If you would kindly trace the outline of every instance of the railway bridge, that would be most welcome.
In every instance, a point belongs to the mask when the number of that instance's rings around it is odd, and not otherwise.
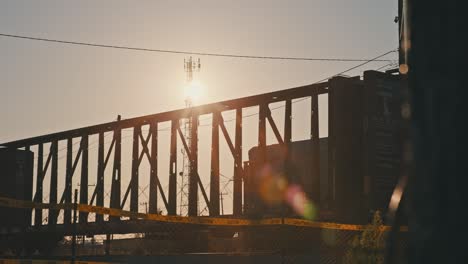
[[[367,70],[362,77],[335,77],[325,82],[183,109],[116,121],[4,143],[0,144],[1,164],[0,211],[2,215],[1,247],[16,244],[16,249],[49,253],[59,240],[72,235],[92,236],[105,235],[108,255],[113,235],[143,234],[146,240],[162,241],[155,254],[173,252],[260,251],[277,251],[306,252],[313,245],[331,251],[343,250],[344,242],[338,249],[332,239],[348,240],[366,224],[372,211],[385,211],[398,175],[399,157],[397,130],[401,125],[400,101],[403,82],[398,75]],[[186,187],[182,185],[179,173],[182,158],[181,149],[188,158],[189,175]],[[191,119],[192,125],[189,135],[183,132],[181,122]],[[187,191],[188,203],[184,212],[179,197]],[[328,135],[320,137],[319,133],[324,125]],[[307,137],[295,138],[296,133]],[[218,248],[225,242],[230,246]]]

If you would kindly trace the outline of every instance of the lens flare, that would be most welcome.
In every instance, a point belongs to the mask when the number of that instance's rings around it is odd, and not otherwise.
[[[261,197],[267,204],[272,205],[278,205],[282,203],[284,199],[286,189],[288,185],[287,181],[284,176],[278,174],[274,174],[269,166],[265,166],[261,172],[260,176],[260,180],[259,191]]]
[[[315,219],[317,214],[317,210],[314,204],[307,197],[300,186],[295,184],[289,186],[286,192],[286,199],[287,203],[291,206],[296,213],[302,216],[306,219],[311,220]]]
[[[263,166],[259,172],[255,177],[257,177],[256,182],[258,182],[257,189],[261,199],[267,204],[271,206],[275,206],[283,204],[289,205],[293,210],[297,214],[308,220],[312,220],[316,219],[318,211],[315,205],[307,196],[300,185],[288,183],[288,177],[278,172],[268,164]]]

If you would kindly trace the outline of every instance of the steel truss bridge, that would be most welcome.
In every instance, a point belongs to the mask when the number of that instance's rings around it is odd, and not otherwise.
[[[233,216],[242,216],[242,187],[243,183],[242,130],[243,109],[255,106],[259,108],[258,123],[258,148],[264,162],[266,158],[266,140],[267,122],[269,123],[279,143],[286,146],[291,142],[292,128],[292,100],[311,96],[311,130],[312,150],[315,152],[310,162],[313,173],[318,173],[318,109],[318,95],[328,93],[328,82],[279,91],[194,107],[190,110],[183,109],[102,124],[5,143],[1,145],[10,148],[30,150],[32,146],[37,145],[37,177],[33,202],[42,202],[44,197],[43,184],[46,173],[50,170],[49,204],[72,203],[72,179],[77,166],[81,166],[79,203],[104,207],[104,197],[105,193],[104,176],[106,170],[112,170],[109,208],[122,209],[129,197],[130,211],[138,213],[139,201],[139,169],[142,159],[147,158],[150,164],[149,213],[157,213],[158,203],[157,195],[160,195],[168,215],[176,215],[177,203],[177,138],[179,137],[190,160],[189,194],[188,216],[198,215],[198,193],[201,189],[202,198],[207,205],[210,216],[220,216],[219,198],[220,194],[219,151],[220,129],[234,160],[233,195]],[[204,115],[212,115],[212,137],[210,188],[210,193],[206,193],[198,172],[198,119]],[[169,183],[168,190],[164,189],[160,182],[161,175],[157,175],[158,157],[166,153],[158,153],[158,124],[169,121],[171,123],[170,134],[170,168],[167,175]],[[133,129],[131,178],[129,186],[122,186],[121,180],[122,176],[121,164],[122,156],[122,129]],[[98,135],[99,140],[98,145],[96,185],[91,197],[88,192],[89,172],[88,167],[89,159],[88,148],[90,135]],[[67,141],[65,188],[60,195],[57,187],[58,177],[58,149],[59,141]],[[272,117],[269,104],[285,101],[284,136],[281,136],[279,129]],[[235,136],[231,138],[224,123],[222,112],[235,110]],[[194,124],[191,133],[192,145],[188,146],[179,125],[181,120],[191,118]],[[48,210],[48,225],[57,224],[57,211]],[[105,154],[104,135],[107,131],[113,133],[112,141]],[[80,138],[78,154],[73,160],[73,138]],[[35,211],[35,223],[42,225],[42,209]],[[71,210],[65,210],[64,223],[71,223]],[[82,213],[78,222],[87,223],[87,213]],[[44,156],[44,144],[50,144],[49,156]],[[142,132],[142,127],[148,125],[150,133],[145,137]],[[101,222],[104,218],[97,216],[96,221]],[[110,169],[109,162],[113,158],[113,165]]]
[[[83,235],[144,233],[163,233],[167,230],[188,240],[205,232],[227,232],[232,237],[233,232],[244,232],[253,241],[260,236],[263,242],[271,240],[272,235],[281,239],[282,248],[289,244],[297,249],[306,244],[318,243],[323,233],[320,229],[339,230],[350,232],[363,230],[363,226],[321,223],[289,218],[251,219],[245,209],[255,203],[249,195],[255,192],[249,172],[244,170],[243,145],[243,134],[258,138],[256,166],[260,168],[267,163],[267,129],[271,128],[272,134],[286,154],[285,163],[290,160],[288,148],[292,145],[293,101],[306,99],[310,111],[310,151],[309,171],[313,180],[309,199],[320,202],[319,104],[319,95],[328,94],[328,116],[333,116],[335,100],[329,83],[333,80],[294,88],[172,111],[111,122],[0,144],[5,148],[34,151],[37,158],[35,165],[35,191],[32,199],[19,207],[32,209],[34,221],[32,225],[5,235],[35,240],[40,245],[42,236],[62,237],[74,234]],[[222,215],[220,211],[220,175],[220,142],[223,138],[233,159],[233,178],[232,215]],[[178,158],[178,148],[183,148],[189,159],[188,217],[177,216],[178,180],[177,166]],[[131,174],[128,186],[122,185],[122,156],[128,153],[122,150],[122,133],[124,129],[133,129],[131,152]],[[199,159],[199,120],[206,117],[211,118],[211,153],[209,159]],[[149,184],[148,209],[146,214],[139,212],[140,198],[140,167],[145,158],[149,164]],[[246,108],[258,107],[258,128],[256,136],[251,131],[243,131],[243,120]],[[161,142],[158,133],[162,123],[170,124],[169,153],[160,153],[158,146]],[[204,187],[199,172],[199,160],[210,161],[209,192]],[[58,189],[59,169],[59,154],[60,150],[66,150],[65,187]],[[73,225],[73,178],[79,177],[79,197],[76,204],[79,215],[77,224]],[[280,103],[284,106],[284,127],[279,127],[272,114],[271,104]],[[98,138],[97,160],[90,161],[89,146],[90,136]],[[190,147],[180,125],[182,120],[192,119]],[[230,133],[223,116],[225,112],[235,112],[234,133]],[[162,155],[169,155],[169,168],[166,174],[157,173]],[[200,216],[199,199],[206,204],[208,215]],[[90,175],[89,165],[91,161],[97,164],[96,175]],[[88,192],[90,176],[95,179],[94,191]],[[334,135],[334,122],[328,122],[328,135]],[[111,174],[110,189],[106,189],[105,176]],[[328,150],[334,147],[334,136],[329,136]],[[45,175],[49,175],[49,188],[44,188]],[[332,150],[328,152],[328,164],[332,164]],[[4,201],[0,198],[0,206],[8,206],[8,198]],[[106,145],[105,138],[108,134],[112,136],[111,142]],[[78,139],[80,143],[76,154],[72,153]],[[95,213],[95,221],[89,221],[89,213]],[[105,204],[105,194],[110,192],[109,203]],[[344,78],[350,81],[359,81],[359,78]],[[328,165],[328,175],[332,173],[333,167]],[[162,179],[167,180],[167,188],[163,187]],[[43,154],[46,147],[50,148],[48,155]],[[63,221],[57,218],[63,210]],[[66,144],[66,148],[59,149],[59,144]],[[161,215],[160,207],[165,208],[165,214]],[[44,203],[44,196],[48,196],[48,204]],[[128,211],[123,210],[129,201]],[[148,135],[142,132],[148,127]],[[79,173],[75,173],[79,166]]]

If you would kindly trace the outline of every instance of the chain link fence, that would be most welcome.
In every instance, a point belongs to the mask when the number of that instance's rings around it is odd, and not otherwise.
[[[273,263],[382,263],[385,249],[386,236],[390,228],[383,225],[380,219],[366,226],[320,222],[289,218],[249,219],[168,216],[152,214],[134,213],[128,211],[85,205],[76,205],[77,220],[79,213],[87,213],[89,219],[95,219],[95,214],[104,214],[104,221],[72,224],[33,226],[25,230],[1,230],[1,257],[30,257],[34,258],[49,257],[66,259],[74,255],[77,259],[106,260],[124,261],[131,257],[140,257],[175,256],[193,255],[230,256],[236,258],[243,257],[247,259],[253,257],[259,258],[275,256]],[[26,202],[10,199],[0,199],[0,205],[25,209],[35,207],[46,208],[50,205]],[[396,259],[400,261],[405,254],[408,230],[402,229],[394,246]],[[71,205],[62,205],[55,210],[68,209]],[[76,239],[73,244],[73,234]]]

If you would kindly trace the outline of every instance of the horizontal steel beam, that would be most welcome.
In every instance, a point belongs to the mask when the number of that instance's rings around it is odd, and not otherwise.
[[[61,140],[88,135],[128,128],[149,124],[153,121],[162,122],[186,118],[193,114],[202,115],[221,111],[225,111],[282,101],[292,99],[310,96],[317,93],[322,94],[328,93],[328,82],[324,82],[274,92],[251,96],[209,104],[194,107],[189,111],[182,109],[154,114],[96,125],[55,133],[0,144],[2,146],[16,148],[35,145],[41,143]]]

